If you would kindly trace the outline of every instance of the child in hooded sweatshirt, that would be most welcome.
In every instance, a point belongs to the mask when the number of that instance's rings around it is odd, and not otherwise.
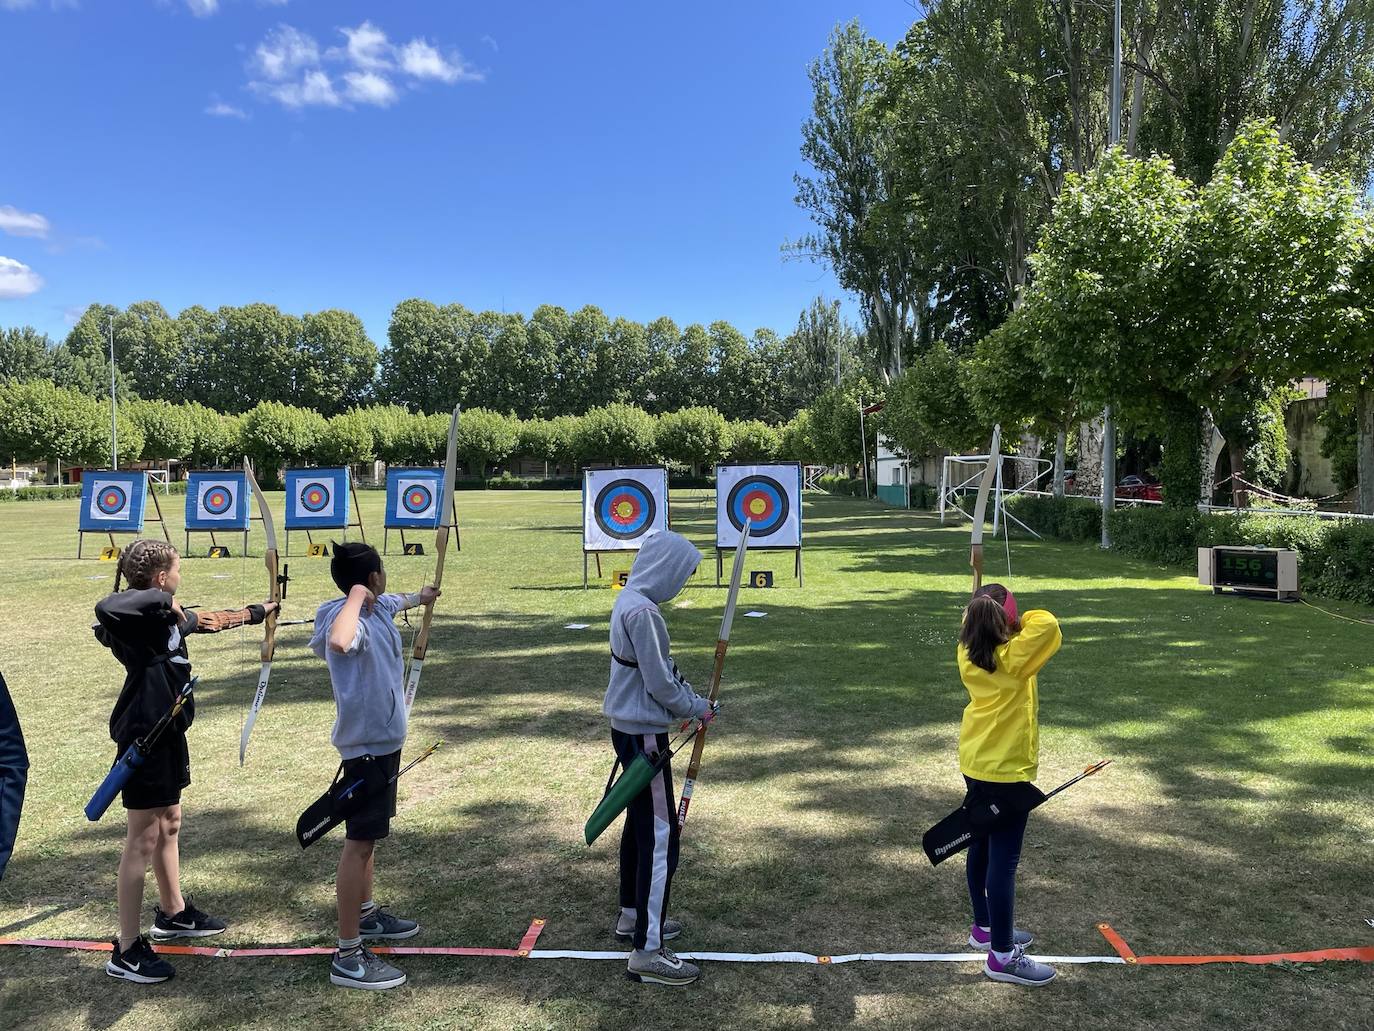
[[[663,530],[648,537],[638,553],[626,585],[612,606],[610,635],[610,676],[602,710],[611,721],[611,738],[619,763],[628,768],[640,751],[652,756],[669,748],[669,733],[675,724],[692,717],[709,723],[717,710],[684,679],[670,655],[670,640],[660,606],[677,595],[700,563],[701,553],[681,535]],[[666,919],[671,883],[678,860],[679,834],[670,765],[665,764],[661,771],[627,808],[620,849],[620,913],[614,932],[617,938],[634,942],[627,973],[632,981],[676,985],[689,984],[699,976],[698,967],[679,958],[662,943],[680,936],[682,928],[678,921]]]
[[[328,664],[337,713],[331,740],[340,753],[346,780],[364,780],[366,796],[361,808],[345,821],[346,833],[336,877],[338,948],[331,962],[331,984],[370,990],[390,989],[405,983],[407,975],[362,946],[363,939],[407,939],[419,933],[419,923],[386,912],[373,901],[374,843],[389,835],[389,821],[395,815],[397,774],[407,730],[402,641],[393,619],[399,611],[431,603],[441,592],[432,586],[410,595],[385,594],[386,576],[379,552],[363,543],[335,544],[330,574],[345,597],[323,603],[317,611],[311,649]]]
[[[94,634],[126,669],[126,678],[108,722],[117,760],[170,710],[177,695],[192,677],[186,639],[192,634],[216,632],[262,621],[279,606],[275,601],[238,610],[211,612],[186,610],[174,599],[181,582],[179,555],[171,543],[139,538],[125,548],[119,560],[114,592],[97,604]],[[138,930],[147,868],[153,866],[160,898],[151,932],[153,939],[212,936],[225,931],[226,923],[197,909],[180,890],[179,837],[182,824],[181,793],[191,782],[186,733],[194,717],[194,701],[190,699],[122,790],[122,803],[127,812],[127,834],[118,870],[117,891],[120,930],[105,970],[110,976],[141,984],[159,983],[175,976],[172,964],[158,956]],[[120,591],[120,579],[128,580],[128,589]]]

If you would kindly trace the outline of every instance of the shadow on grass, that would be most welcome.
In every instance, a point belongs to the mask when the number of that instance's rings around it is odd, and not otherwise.
[[[1107,953],[1093,925],[1107,919],[1141,952],[1267,951],[1362,943],[1351,901],[1367,897],[1367,863],[1352,843],[1368,833],[1368,654],[1346,629],[1293,607],[1257,607],[1158,586],[1157,570],[1062,545],[1014,543],[1022,607],[1048,607],[1064,624],[1065,646],[1041,678],[1042,786],[1105,754],[1119,765],[1056,799],[1032,817],[1019,884],[1019,916],[1049,952]],[[930,869],[918,848],[922,831],[958,803],[957,724],[966,699],[954,666],[954,639],[967,590],[965,525],[940,528],[931,517],[808,498],[807,549],[830,555],[826,593],[747,592],[769,618],[737,622],[727,664],[723,719],[712,735],[674,890],[674,910],[690,927],[684,946],[696,950],[961,951],[968,915],[961,861]],[[603,630],[565,636],[560,615],[465,610],[460,590],[437,619],[447,647],[431,650],[415,715],[454,744],[454,767],[402,790],[402,814],[377,856],[383,901],[426,925],[421,943],[512,946],[533,916],[548,918],[543,947],[614,948],[615,839],[582,846],[580,823],[598,799],[611,758],[600,701],[610,663]],[[691,998],[628,986],[616,964],[403,960],[416,988],[479,990],[567,1026],[641,1027],[678,1021],[686,1004],[702,1024],[859,1025],[874,993],[930,989],[919,1014],[1018,1027],[1038,1016],[1019,996],[991,1014],[960,992],[978,981],[975,970],[715,968]],[[299,807],[270,812],[226,802],[193,785],[183,859],[192,891],[200,869],[233,872],[201,889],[217,911],[247,927],[225,941],[248,945],[265,912],[298,932],[287,942],[324,945],[333,938],[329,896],[339,837],[300,852],[289,833]],[[210,1022],[268,977],[274,1005],[352,1026],[361,1022],[326,985],[322,961],[184,961],[187,973],[162,994],[188,1023]],[[115,854],[109,829],[86,828],[39,859],[18,855],[4,887],[12,897],[84,896],[112,879]],[[330,690],[320,660],[295,652],[280,659],[262,721],[298,725]],[[710,604],[666,612],[680,663],[704,683],[723,598],[710,584]],[[122,990],[60,994],[42,1001],[51,1019],[107,1027],[126,1017],[137,996]],[[226,717],[244,704],[242,682],[202,679],[202,712]],[[43,968],[74,984],[99,975],[89,960],[44,955]],[[1307,986],[1274,984],[1246,970],[1227,983],[1302,1000]],[[39,974],[25,975],[20,987],[0,989],[0,1001],[34,1006]],[[1092,994],[1060,999],[1065,1018],[1097,1019]],[[1120,989],[1144,1013],[1170,1013],[1169,1004],[1131,987]],[[294,788],[304,805],[324,786],[325,769]],[[1335,1000],[1317,999],[1309,1013],[1341,1013]],[[1357,975],[1335,970],[1321,984],[1353,984]],[[571,587],[517,585],[532,596]],[[1337,758],[1309,754],[1323,743]]]

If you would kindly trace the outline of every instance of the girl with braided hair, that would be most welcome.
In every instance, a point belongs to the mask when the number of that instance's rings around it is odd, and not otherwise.
[[[252,605],[240,610],[201,612],[185,610],[174,597],[181,582],[179,553],[166,541],[137,539],[124,550],[119,561],[114,592],[96,605],[95,636],[126,669],[126,677],[110,718],[110,735],[116,744],[115,761],[169,711],[177,694],[191,679],[186,640],[191,634],[216,632],[262,621],[278,604]],[[191,783],[186,733],[195,715],[193,698],[166,730],[122,790],[122,801],[127,813],[127,834],[118,870],[117,893],[120,927],[106,971],[109,975],[142,984],[163,982],[174,975],[173,965],[158,957],[139,930],[146,871],[151,863],[160,893],[151,934],[157,940],[220,934],[227,925],[197,908],[180,891],[178,836],[182,820],[180,792]]]

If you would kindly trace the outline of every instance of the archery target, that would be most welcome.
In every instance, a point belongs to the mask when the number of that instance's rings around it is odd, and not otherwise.
[[[95,501],[96,510],[94,514],[97,518],[118,519],[123,517],[128,507],[129,501],[129,495],[121,484],[105,484],[97,493]]]
[[[147,475],[141,472],[109,472],[88,472],[82,480],[82,501],[78,528],[87,532],[141,531],[147,492]]]
[[[302,484],[298,498],[298,502],[303,511],[309,515],[319,517],[331,514],[333,506],[333,494],[329,484],[317,481],[310,481]]]
[[[241,471],[191,471],[188,479],[185,512],[187,530],[247,530],[248,523],[246,478]]]
[[[752,546],[783,547],[800,547],[800,474],[798,466],[788,464],[759,466],[717,466],[717,547],[733,547],[747,519],[751,522],[750,541]]]
[[[656,513],[655,499],[643,485],[634,480],[622,479],[606,485],[598,494],[594,507],[594,514],[598,527],[606,534],[621,540],[629,540],[640,536],[653,524]]]
[[[433,509],[435,501],[433,493],[427,484],[419,483],[414,483],[405,488],[402,494],[402,505],[407,514],[416,517],[424,517]]]
[[[446,513],[443,500],[444,472],[442,468],[430,469],[388,469],[387,484],[386,527],[391,528],[416,529],[430,529],[439,527]]]
[[[597,551],[636,550],[651,532],[667,528],[667,471],[656,467],[641,469],[616,469],[587,471],[584,477],[584,549]]]
[[[286,529],[324,529],[345,527],[349,520],[349,483],[347,469],[334,469],[286,470],[287,501]]]
[[[752,521],[750,536],[759,538],[771,536],[785,524],[790,508],[786,492],[780,483],[770,476],[757,475],[735,483],[727,499],[727,514],[735,530],[742,530],[746,521]]]
[[[202,505],[207,516],[222,516],[232,508],[233,498],[228,489],[221,485],[215,485],[202,494]]]

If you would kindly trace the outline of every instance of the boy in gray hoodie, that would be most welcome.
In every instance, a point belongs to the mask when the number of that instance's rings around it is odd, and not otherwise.
[[[363,780],[367,786],[362,808],[347,819],[345,840],[337,871],[336,888],[339,929],[338,947],[331,964],[332,984],[372,990],[393,988],[405,983],[406,975],[362,946],[363,939],[406,939],[419,933],[419,923],[384,912],[372,899],[375,842],[388,836],[390,819],[395,815],[397,773],[407,732],[402,641],[393,619],[398,612],[432,602],[441,592],[429,586],[411,595],[385,594],[386,576],[378,551],[364,543],[335,544],[330,574],[345,597],[324,602],[317,611],[311,649],[328,664],[337,712],[331,740],[342,756],[345,780]]]
[[[670,656],[670,641],[660,605],[676,597],[703,557],[682,535],[663,530],[648,537],[637,554],[626,585],[611,608],[610,675],[602,710],[610,720],[612,741],[619,762],[628,768],[640,751],[652,757],[669,749],[669,732],[676,723],[693,718],[709,723],[717,711],[692,689]],[[620,849],[620,915],[614,931],[617,938],[634,942],[627,973],[632,981],[684,986],[699,977],[697,966],[679,959],[663,943],[680,935],[682,928],[678,921],[666,919],[671,882],[678,861],[679,835],[670,766],[666,765],[627,808]]]

